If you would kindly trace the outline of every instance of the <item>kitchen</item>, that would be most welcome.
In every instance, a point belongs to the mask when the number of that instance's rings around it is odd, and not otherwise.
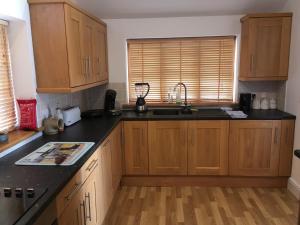
[[[293,0],[260,1],[252,0],[241,2],[230,0],[215,3],[204,1],[167,1],[156,2],[128,0],[124,1],[44,0],[15,0],[0,2],[1,35],[0,106],[0,224],[92,225],[151,224],[264,224],[298,224],[300,186],[298,150],[299,115],[298,88],[300,81],[297,75],[300,69],[298,61],[300,32],[297,23],[300,13],[299,1]]]

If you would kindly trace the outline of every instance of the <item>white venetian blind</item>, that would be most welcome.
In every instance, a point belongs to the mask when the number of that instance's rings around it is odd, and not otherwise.
[[[148,82],[151,87],[149,94],[147,97],[147,102],[160,103],[166,102],[168,97],[168,91],[174,87],[178,82],[182,82],[186,84],[188,91],[188,101],[194,103],[200,103],[211,102],[215,103],[232,102],[233,98],[234,67],[235,51],[235,36],[227,36],[225,37],[185,38],[128,40],[128,48],[129,102],[135,102],[136,98],[134,84],[138,82]]]
[[[13,130],[16,126],[17,121],[15,109],[15,101],[13,89],[11,69],[10,56],[8,41],[7,32],[7,26],[0,22],[0,132]]]

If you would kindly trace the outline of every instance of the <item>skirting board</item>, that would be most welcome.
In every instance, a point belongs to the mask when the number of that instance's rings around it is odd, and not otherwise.
[[[288,181],[288,189],[299,201],[300,199],[300,186],[291,176]]]
[[[121,185],[126,186],[210,186],[233,187],[280,187],[287,188],[288,177],[240,177],[218,176],[123,176],[121,183]]]

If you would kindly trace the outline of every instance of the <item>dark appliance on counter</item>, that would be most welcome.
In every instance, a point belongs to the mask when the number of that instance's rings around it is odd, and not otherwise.
[[[37,201],[46,193],[47,189],[37,188],[18,188],[4,187],[0,187],[0,225],[12,225],[18,222],[27,211],[32,208]]]
[[[252,102],[252,101],[255,96],[255,94],[247,93],[241,93],[240,95],[239,104],[240,110],[244,111],[245,112],[249,112],[251,110]]]
[[[136,112],[141,113],[146,112],[147,110],[146,102],[145,99],[148,94],[150,90],[150,86],[149,83],[135,83],[135,90],[137,98],[136,105]]]
[[[104,111],[106,112],[110,112],[110,111],[115,109],[115,101],[117,93],[115,90],[109,89],[106,92],[105,96]]]

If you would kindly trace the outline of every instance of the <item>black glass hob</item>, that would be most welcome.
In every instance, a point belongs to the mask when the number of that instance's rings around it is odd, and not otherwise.
[[[47,189],[37,188],[22,188],[0,187],[0,225],[13,225],[17,223],[20,219],[29,209],[33,207],[37,200],[43,196]]]

